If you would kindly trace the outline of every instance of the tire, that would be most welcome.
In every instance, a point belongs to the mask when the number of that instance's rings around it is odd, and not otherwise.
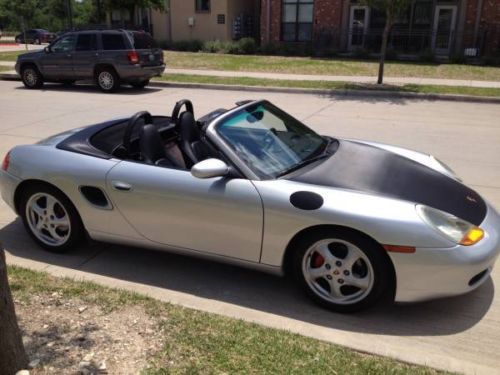
[[[37,89],[42,87],[43,85],[43,78],[36,66],[32,65],[28,65],[21,70],[21,75],[22,81],[25,87],[29,89]]]
[[[108,93],[114,92],[118,89],[120,85],[120,81],[119,77],[113,68],[106,67],[98,70],[96,74],[96,82],[101,91]]]
[[[146,81],[135,82],[131,82],[130,84],[133,88],[138,89],[142,89],[146,87],[149,84],[150,80],[144,80]]]
[[[393,273],[389,259],[380,245],[369,238],[350,230],[336,230],[334,231],[320,231],[299,240],[292,256],[292,273],[297,282],[314,301],[331,310],[342,313],[353,312],[371,307],[384,297],[391,295],[393,279]]]
[[[66,252],[79,244],[84,237],[84,228],[80,217],[76,209],[69,199],[61,192],[57,189],[49,185],[42,184],[30,185],[22,191],[19,206],[19,211],[26,229],[35,242],[43,248],[51,252],[60,253]]]

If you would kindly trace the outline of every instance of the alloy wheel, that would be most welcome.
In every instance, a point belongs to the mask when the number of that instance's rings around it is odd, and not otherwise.
[[[33,234],[42,242],[47,245],[54,246],[60,246],[65,244],[68,240],[71,234],[71,222],[67,211],[60,201],[48,193],[36,193],[29,198],[26,207],[26,216],[29,227]]]
[[[305,280],[309,287],[316,295],[325,300],[332,303],[345,305],[353,304],[362,300],[371,293],[374,283],[374,272],[373,267],[369,259],[361,249],[355,245],[347,241],[340,239],[332,238],[322,240],[315,243],[309,248],[304,255],[302,263],[302,270]]]

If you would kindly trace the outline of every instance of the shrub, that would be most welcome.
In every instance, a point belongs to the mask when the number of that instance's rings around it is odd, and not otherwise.
[[[458,52],[451,55],[450,60],[451,63],[456,64],[464,64],[468,61],[467,60],[463,53]]]
[[[366,48],[360,47],[356,47],[353,51],[353,55],[355,58],[364,59],[368,58],[370,54],[368,50]]]
[[[203,49],[203,44],[201,41],[197,40],[185,40],[183,41],[176,41],[171,43],[171,47],[173,50],[182,51],[197,52]]]
[[[491,54],[487,54],[483,56],[481,60],[482,64],[490,66],[500,66],[500,53],[495,53]]]
[[[224,42],[223,42],[219,40],[215,40],[211,41],[207,41],[203,43],[203,45],[202,49],[204,52],[215,53],[225,52],[225,47]]]
[[[398,55],[397,51],[392,48],[390,48],[386,50],[386,60],[396,60],[398,59]]]
[[[419,61],[424,62],[435,62],[435,56],[433,50],[429,48],[426,49],[420,52],[418,57]]]
[[[236,53],[247,54],[253,54],[255,53],[257,49],[257,45],[256,41],[252,38],[247,37],[241,39],[236,43],[238,52]]]
[[[279,49],[280,48],[278,44],[274,43],[267,43],[262,45],[261,45],[259,49],[259,52],[265,55],[274,55],[278,53]]]

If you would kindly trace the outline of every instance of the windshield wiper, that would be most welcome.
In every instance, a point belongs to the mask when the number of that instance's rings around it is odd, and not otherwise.
[[[321,154],[304,159],[303,161],[285,170],[279,174],[278,173],[277,177],[281,177],[288,174],[293,172],[311,163],[316,161],[330,156],[330,155],[326,150],[328,149],[328,145],[323,152]]]

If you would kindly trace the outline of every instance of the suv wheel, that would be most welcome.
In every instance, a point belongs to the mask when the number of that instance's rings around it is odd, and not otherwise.
[[[120,85],[119,78],[114,69],[110,68],[104,68],[97,71],[96,78],[97,84],[103,92],[111,92],[115,91]]]
[[[34,89],[42,87],[43,83],[43,77],[35,66],[30,65],[22,69],[21,75],[23,83],[26,87],[30,89]]]

